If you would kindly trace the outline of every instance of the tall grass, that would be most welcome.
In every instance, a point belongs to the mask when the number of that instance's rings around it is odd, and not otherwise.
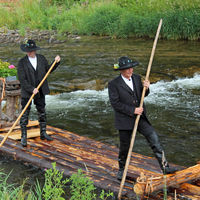
[[[31,200],[36,200],[35,195],[31,192],[33,191],[24,191],[25,180],[21,186],[17,186],[13,184],[10,184],[7,182],[10,175],[10,174],[7,175],[1,172],[0,173],[0,199],[3,200],[8,200],[12,199],[13,200],[22,200],[26,199]]]
[[[61,34],[68,33],[84,35],[107,35],[113,37],[147,37],[151,38],[155,36],[155,32],[160,19],[161,17],[163,20],[163,25],[161,31],[161,37],[167,39],[176,39],[196,40],[200,39],[200,7],[199,0],[185,0],[183,1],[177,0],[115,0],[38,0],[21,0],[17,5],[6,7],[0,7],[1,16],[0,21],[0,27],[5,26],[10,29],[18,29],[23,34],[27,29],[56,30]]]

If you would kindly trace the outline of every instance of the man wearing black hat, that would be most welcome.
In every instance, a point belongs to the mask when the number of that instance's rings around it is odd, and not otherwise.
[[[33,40],[28,40],[26,43],[21,45],[20,47],[22,51],[26,52],[27,55],[20,60],[17,67],[18,75],[21,87],[21,101],[22,109],[25,107],[30,98],[33,93],[35,94],[34,101],[38,114],[38,120],[40,124],[40,137],[43,141],[45,139],[51,141],[52,139],[46,132],[46,123],[45,100],[45,95],[49,94],[50,90],[49,89],[47,80],[45,80],[43,84],[38,91],[37,87],[49,69],[51,65],[48,64],[48,62],[44,56],[36,53],[36,51],[40,49]],[[31,107],[31,103],[20,119],[21,135],[21,143],[23,147],[27,146],[27,127],[29,114]],[[55,59],[56,63],[52,71],[56,69],[60,63],[60,56],[56,56]]]
[[[142,85],[141,77],[137,74],[133,74],[133,68],[139,64],[137,61],[133,61],[127,57],[119,57],[119,63],[114,65],[114,69],[120,71],[120,75],[108,83],[108,89],[110,102],[114,110],[115,116],[115,126],[119,133],[120,143],[119,156],[118,154],[119,170],[117,176],[118,180],[121,180],[123,175],[124,169],[126,162],[127,156],[129,149],[132,132],[134,127],[135,121],[137,115],[141,115],[138,125],[138,132],[145,136],[156,157],[163,172],[163,173],[167,174],[172,173],[176,171],[176,169],[170,168],[168,163],[165,157],[163,149],[159,141],[157,134],[154,129],[151,125],[146,115],[146,109],[144,104],[142,108],[139,107],[142,94],[143,87],[147,88],[145,96],[149,95],[149,91],[150,81],[144,81]]]

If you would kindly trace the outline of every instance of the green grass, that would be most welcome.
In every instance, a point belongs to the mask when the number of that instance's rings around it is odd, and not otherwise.
[[[57,30],[62,35],[66,33],[84,35],[97,35],[102,36],[107,35],[113,37],[133,37],[154,38],[155,34],[160,18],[163,18],[163,24],[160,35],[165,39],[172,39],[177,40],[181,39],[188,40],[196,40],[200,39],[200,7],[199,0],[147,0],[139,0],[135,1],[131,0],[54,0],[34,0],[22,0],[17,5],[6,7],[1,6],[0,9],[1,14],[0,23],[0,27],[6,27],[9,29],[18,29],[22,35],[28,30],[32,30],[36,29],[43,30]]]
[[[72,174],[71,178],[63,178],[63,172],[58,171],[56,168],[56,163],[52,163],[52,168],[45,170],[45,179],[44,184],[42,187],[38,180],[37,180],[35,184],[32,188],[24,190],[25,186],[26,180],[23,181],[22,185],[18,186],[16,184],[12,184],[8,183],[8,179],[11,173],[7,175],[1,172],[0,173],[0,199],[3,200],[63,200],[67,199],[76,200],[94,200],[98,199],[105,200],[109,197],[113,197],[113,192],[106,193],[103,189],[99,195],[96,194],[96,188],[91,180],[83,173],[80,168],[77,173]],[[68,188],[68,182],[70,185],[70,197],[65,194],[66,188]]]

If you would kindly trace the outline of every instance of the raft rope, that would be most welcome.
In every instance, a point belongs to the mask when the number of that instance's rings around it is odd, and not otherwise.
[[[153,192],[153,188],[152,181],[154,180],[158,180],[164,178],[162,177],[152,177],[154,176],[149,177],[145,176],[143,172],[141,172],[140,177],[139,176],[136,180],[137,183],[145,184],[145,190],[148,195],[152,190]]]
[[[4,98],[5,94],[5,78],[0,78],[0,81],[2,81],[2,91],[1,93],[0,104]]]

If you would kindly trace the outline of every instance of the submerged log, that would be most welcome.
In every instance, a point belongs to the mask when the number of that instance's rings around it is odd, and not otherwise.
[[[144,177],[142,181],[139,180],[139,178],[137,182],[134,186],[134,192],[138,195],[143,195],[145,194],[154,192],[164,188],[165,187],[176,186],[176,187],[182,183],[186,182],[200,178],[200,164],[198,164],[196,165],[180,171],[178,171],[174,174],[165,175],[161,176],[144,179]]]

